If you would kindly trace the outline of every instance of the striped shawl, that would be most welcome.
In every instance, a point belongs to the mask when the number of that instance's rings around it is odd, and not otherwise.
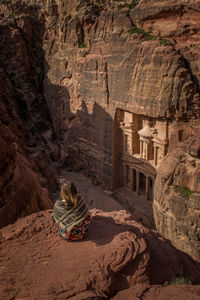
[[[86,204],[81,198],[82,197],[78,196],[77,201],[77,205],[75,206],[65,206],[65,205],[61,199],[57,200],[54,206],[53,211],[53,215],[56,222],[60,227],[69,233],[74,226],[77,225],[83,221],[87,217],[89,213],[88,208]]]

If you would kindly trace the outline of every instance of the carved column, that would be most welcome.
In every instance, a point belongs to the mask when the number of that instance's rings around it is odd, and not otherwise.
[[[123,145],[122,149],[123,147],[122,152],[125,153],[126,151],[126,136],[124,132],[123,133]]]
[[[144,159],[147,160],[147,146],[148,146],[146,141],[145,143],[144,155]]]
[[[156,167],[157,165],[158,156],[157,158],[158,155],[158,148],[156,145],[154,148],[154,163]]]
[[[146,142],[143,142],[143,154],[142,156],[145,160],[146,158]]]
[[[143,142],[144,141],[140,140],[140,156],[142,159],[143,149]]]
[[[136,170],[136,191],[138,195],[139,193],[139,172],[140,171]]]

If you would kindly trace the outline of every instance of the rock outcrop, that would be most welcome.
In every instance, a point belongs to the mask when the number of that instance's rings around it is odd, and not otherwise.
[[[27,161],[24,155],[16,150],[17,144],[13,143],[12,137],[12,133],[0,123],[1,125],[0,141],[1,145],[4,151],[1,151],[0,160],[1,169],[0,186],[1,199],[0,206],[0,227],[4,226],[16,220],[16,217],[21,217],[40,210],[45,208],[52,207],[52,201],[51,201],[47,190],[41,186],[35,173],[32,169],[34,165]]]
[[[183,0],[177,1],[171,0],[167,1],[147,0],[148,1],[143,0],[134,10],[131,10],[130,15],[134,23],[143,28],[148,32],[157,35],[168,38],[174,42],[175,49],[180,52],[187,65],[188,69],[194,80],[199,86],[200,80],[199,60],[200,46],[198,41],[200,26],[199,22],[200,6],[200,1],[196,0],[189,0],[191,1]]]
[[[158,173],[155,186],[154,211],[154,216],[157,229],[164,237],[171,240],[173,245],[182,251],[185,251],[200,263],[200,212],[199,208],[200,194],[200,173],[199,169],[200,165],[200,136],[198,132],[197,134],[189,137],[185,142],[182,147],[167,155],[163,162]]]
[[[29,71],[30,65],[28,64],[29,58],[23,37],[19,30],[10,26],[0,26],[0,32],[2,45],[0,52],[0,155],[0,227],[4,226],[16,220],[18,217],[26,215],[39,210],[52,207],[52,203],[50,195],[47,190],[51,191],[56,188],[56,181],[51,166],[51,160],[48,154],[48,148],[42,138],[41,133],[43,129],[41,121],[46,125],[45,133],[48,127],[48,121],[42,120],[42,116],[36,118],[37,111],[42,111],[42,106],[38,103],[36,103],[38,94],[34,94],[34,88],[29,77]],[[34,109],[33,106],[38,107],[39,107]]]
[[[199,285],[200,267],[187,256],[174,248],[157,233],[146,228],[134,221],[132,217],[123,211],[104,212],[100,210],[92,209],[93,220],[90,225],[87,239],[77,242],[62,241],[57,233],[58,227],[53,221],[51,210],[33,214],[19,220],[14,224],[3,228],[0,232],[1,270],[0,291],[1,297],[8,299],[16,298],[49,299],[53,298],[60,299],[138,299],[143,295],[145,299],[150,299],[156,294],[162,295],[162,299],[171,295],[176,299],[185,292],[185,296],[191,297],[200,296],[200,286],[184,286],[183,290],[178,287],[168,285],[173,278],[180,275]]]

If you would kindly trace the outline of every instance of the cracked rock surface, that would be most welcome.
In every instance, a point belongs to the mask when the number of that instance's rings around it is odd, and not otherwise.
[[[182,275],[190,279],[198,285],[200,276],[200,267],[187,256],[174,248],[165,240],[155,232],[148,229],[134,221],[132,217],[123,210],[119,211],[106,212],[96,209],[92,209],[93,220],[90,224],[87,239],[77,242],[68,242],[59,238],[57,225],[52,220],[52,210],[43,211],[18,220],[15,224],[4,227],[0,232],[1,275],[0,280],[0,299],[81,299],[150,299],[159,295],[163,300],[170,296],[178,300],[181,294],[193,300],[200,295],[200,286],[186,286],[182,289],[176,286],[171,286],[167,284],[182,271]]]

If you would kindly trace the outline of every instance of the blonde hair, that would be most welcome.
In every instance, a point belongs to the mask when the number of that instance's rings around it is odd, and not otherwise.
[[[76,187],[74,183],[71,181],[67,181],[69,182],[64,183],[61,188],[61,196],[64,201],[65,201],[65,205],[67,206],[69,204],[73,204],[75,206],[77,203],[78,192]]]

